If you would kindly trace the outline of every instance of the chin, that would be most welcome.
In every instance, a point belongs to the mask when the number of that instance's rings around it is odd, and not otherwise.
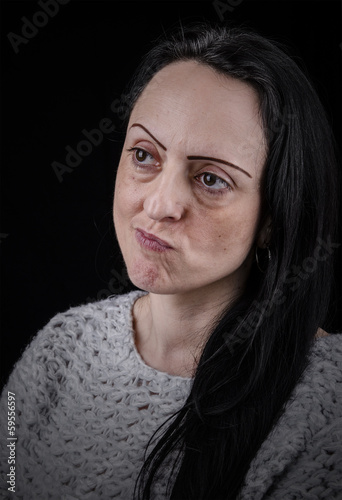
[[[157,293],[161,293],[156,291],[160,288],[160,277],[158,272],[154,266],[144,264],[137,262],[130,266],[127,267],[129,277],[133,284],[140,289],[148,292]]]
[[[132,283],[138,288],[144,291],[156,294],[164,295],[175,294],[184,291],[184,285],[180,287],[175,286],[169,279],[163,279],[157,269],[153,266],[140,266],[136,264],[128,269],[128,275]]]

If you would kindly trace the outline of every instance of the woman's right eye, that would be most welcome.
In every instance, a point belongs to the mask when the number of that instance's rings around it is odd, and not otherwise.
[[[154,166],[156,166],[156,162],[153,156],[145,150],[137,147],[133,147],[128,149],[128,151],[132,152],[132,160],[135,165],[139,167]]]

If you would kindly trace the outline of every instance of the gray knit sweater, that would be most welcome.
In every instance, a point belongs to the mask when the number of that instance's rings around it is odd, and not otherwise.
[[[169,375],[146,365],[136,350],[132,326],[132,305],[141,292],[132,293],[73,308],[64,313],[58,314],[35,337],[15,367],[3,392],[1,402],[1,468],[0,498],[34,500],[110,499],[131,500],[134,483],[143,461],[144,450],[150,437],[163,421],[183,405],[191,386],[191,379]],[[342,335],[333,335],[316,340],[311,363],[279,422],[262,446],[250,467],[240,500],[342,499]],[[162,477],[154,490],[154,500],[165,500],[165,482]],[[13,418],[13,400],[7,405],[8,392],[15,394],[15,422]],[[16,431],[10,435],[14,422]]]

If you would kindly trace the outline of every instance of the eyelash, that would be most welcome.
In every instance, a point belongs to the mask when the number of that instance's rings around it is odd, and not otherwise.
[[[153,158],[153,155],[144,149],[136,147],[132,147],[132,148],[127,149],[127,151],[132,153],[131,156],[132,161],[135,166],[139,168],[142,168],[143,166],[147,166],[149,165],[145,165],[138,161],[135,156],[134,153],[135,152],[141,151],[145,153],[152,158]]]
[[[201,177],[205,175],[211,175],[225,184],[226,184],[226,188],[220,190],[216,189],[211,189],[204,185],[206,184],[201,183],[201,188],[209,194],[214,196],[221,195],[225,194],[225,190],[232,191],[231,185],[226,181],[212,172],[204,172],[196,176],[196,180]],[[153,155],[144,149],[136,147],[131,147],[126,150],[131,153],[131,160],[134,166],[138,168],[142,168],[145,166],[135,158],[134,152],[141,151],[145,153],[153,159]],[[147,168],[150,165],[146,165]]]
[[[226,191],[232,191],[232,187],[228,184],[228,182],[223,179],[215,174],[214,174],[210,172],[203,172],[196,177],[200,178],[206,175],[210,175],[214,177],[217,180],[219,180],[226,185],[224,188],[218,189],[211,189],[203,183],[201,183],[201,187],[207,192],[215,196],[220,195],[224,195]]]

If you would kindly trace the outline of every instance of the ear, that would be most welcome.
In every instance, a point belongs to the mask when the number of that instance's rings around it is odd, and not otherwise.
[[[267,248],[269,245],[271,236],[272,224],[271,218],[268,214],[261,225],[261,228],[257,237],[257,247],[262,248]]]

